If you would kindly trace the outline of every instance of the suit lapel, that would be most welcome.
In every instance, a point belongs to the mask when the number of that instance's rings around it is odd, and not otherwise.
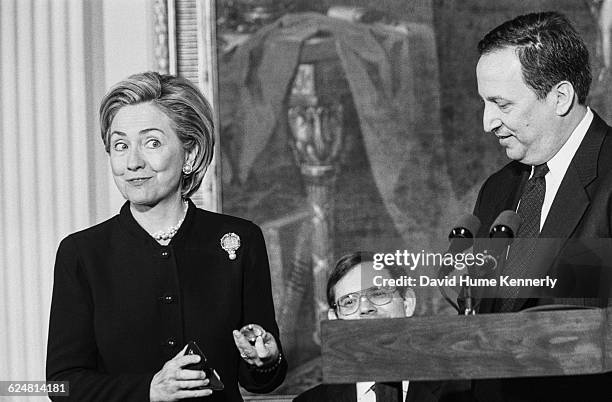
[[[568,168],[557,193],[540,234],[540,238],[568,238],[572,234],[582,217],[590,202],[583,180],[581,179],[579,167],[572,162]]]
[[[539,237],[541,239],[558,239],[556,240],[540,240],[537,246],[533,261],[533,267],[529,273],[532,278],[543,277],[549,271],[555,258],[567,240],[571,237],[582,218],[590,203],[588,187],[597,176],[598,155],[606,132],[606,125],[595,113],[593,120],[582,142],[572,160],[558,190]],[[520,288],[513,311],[517,311],[523,306],[529,296],[530,288]]]
[[[501,211],[509,209],[516,210],[523,188],[529,176],[531,167],[517,162],[513,162],[502,169],[502,174],[495,182],[491,184],[492,189],[487,191],[487,199],[486,203],[476,208],[474,212],[481,220],[482,224],[477,237],[482,238],[488,238],[490,227]]]
[[[509,210],[516,211],[518,206],[519,201],[526,183],[530,175],[531,171],[531,167],[526,165],[521,164],[521,165],[513,181],[511,181],[508,185],[512,190],[508,194],[507,198],[502,205],[504,207],[499,211]]]
[[[530,174],[531,167],[517,162],[514,162],[508,166],[509,170],[506,176],[502,178],[502,184],[498,191],[495,192],[496,198],[489,204],[493,207],[487,207],[481,217],[483,225],[479,231],[479,236],[484,237],[477,248],[481,249],[485,249],[489,233],[490,227],[501,211],[508,210],[516,210],[524,186]],[[472,289],[473,295],[475,299],[479,300],[478,312],[481,314],[491,312],[495,294],[498,290],[494,287],[478,287]],[[492,272],[489,277],[499,276],[499,272]]]

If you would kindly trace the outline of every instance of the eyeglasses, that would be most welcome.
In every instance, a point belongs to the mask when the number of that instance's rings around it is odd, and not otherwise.
[[[391,286],[383,287],[374,286],[367,289],[362,290],[358,292],[350,293],[339,298],[333,307],[337,309],[338,313],[342,315],[349,315],[354,313],[359,309],[362,297],[366,297],[369,302],[377,306],[381,306],[390,303],[397,288]]]

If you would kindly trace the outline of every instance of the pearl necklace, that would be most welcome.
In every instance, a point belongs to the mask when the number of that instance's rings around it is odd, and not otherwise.
[[[176,225],[170,227],[166,230],[161,230],[154,233],[152,235],[153,238],[158,241],[163,241],[172,239],[175,236],[184,220],[185,219],[188,207],[188,204],[186,200],[183,200],[183,204],[184,206],[183,211],[183,215]]]

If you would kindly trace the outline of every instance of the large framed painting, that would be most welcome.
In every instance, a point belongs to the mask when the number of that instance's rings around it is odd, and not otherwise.
[[[277,320],[291,370],[279,393],[296,394],[320,381],[319,323],[327,313],[326,280],[336,259],[352,251],[394,252],[398,250],[445,250],[449,228],[459,216],[471,212],[478,189],[486,177],[507,162],[495,139],[482,131],[482,105],[476,89],[475,66],[478,58],[476,43],[488,30],[511,17],[533,11],[558,10],[569,16],[590,47],[594,80],[589,103],[604,118],[612,117],[610,98],[610,7],[607,1],[544,0],[511,1],[452,0],[155,0],[158,69],[182,75],[198,83],[215,106],[218,147],[210,174],[195,200],[201,206],[252,220],[262,227],[267,242]],[[417,314],[453,314],[435,288],[417,289]]]

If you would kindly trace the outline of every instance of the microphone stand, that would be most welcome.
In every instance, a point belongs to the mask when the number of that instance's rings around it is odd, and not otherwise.
[[[450,244],[447,253],[454,255],[464,251],[472,246],[474,242],[473,234],[477,232],[481,224],[479,219],[475,216],[470,214],[465,216],[458,222],[457,226],[452,229],[448,236]],[[460,314],[462,313],[461,309],[459,306],[459,301],[455,302],[448,296],[444,287],[439,281],[437,286],[444,299]],[[438,269],[437,279],[441,279],[456,269],[454,258],[453,259],[453,265],[451,269],[444,265]]]
[[[441,284],[437,284],[438,289],[445,300],[461,315],[461,311],[457,303],[456,303],[450,298],[446,292],[445,288]],[[442,279],[442,269],[439,269],[437,277],[438,279]]]
[[[472,294],[471,281],[472,276],[477,278],[484,277],[488,277],[496,272],[500,273],[503,272],[506,259],[509,247],[514,238],[514,234],[520,226],[521,220],[517,213],[509,210],[505,210],[500,213],[490,228],[488,242],[484,248],[483,252],[490,257],[488,261],[492,261],[492,267],[485,267],[489,272],[482,270],[479,273],[476,268],[472,269],[468,268],[467,274],[468,278],[467,285],[463,288],[465,291],[465,306],[464,315],[472,315],[476,314],[477,304]],[[483,299],[481,295],[481,299],[478,303]],[[495,293],[497,295],[497,288]]]
[[[464,315],[474,315],[476,314],[476,310],[474,308],[473,298],[472,296],[471,287],[469,279],[469,272],[468,274],[464,275],[468,277],[468,283],[465,287],[465,304]]]
[[[492,256],[496,263],[492,270],[492,274],[496,273],[501,274],[504,272],[505,265],[510,247],[514,239],[514,233],[518,228],[518,224],[516,230],[505,225],[498,225],[491,228],[489,236],[489,240],[493,242],[491,246],[493,252]],[[498,296],[500,283],[498,281],[493,298]],[[500,253],[495,251],[500,249],[498,244],[496,248],[495,242],[503,242]],[[488,253],[488,250],[484,251]]]
[[[464,308],[463,315],[476,315],[476,302],[474,296],[473,298],[471,283],[471,278],[476,276],[472,266],[468,268],[462,278],[468,278],[467,284],[463,286],[461,290],[464,302]]]
[[[481,278],[489,278],[494,274],[503,272],[510,243],[503,246],[500,252],[496,252],[496,247],[492,245],[483,250],[483,252],[486,256],[489,263],[485,271],[479,272],[475,270],[468,270],[467,276]],[[465,315],[475,314],[480,301],[476,302],[475,298],[472,295],[472,291],[469,280],[468,284],[464,287],[466,296],[465,297]],[[492,235],[488,241],[499,242],[503,241],[508,242],[508,238],[496,237]],[[499,284],[498,282],[494,295],[497,295]]]

